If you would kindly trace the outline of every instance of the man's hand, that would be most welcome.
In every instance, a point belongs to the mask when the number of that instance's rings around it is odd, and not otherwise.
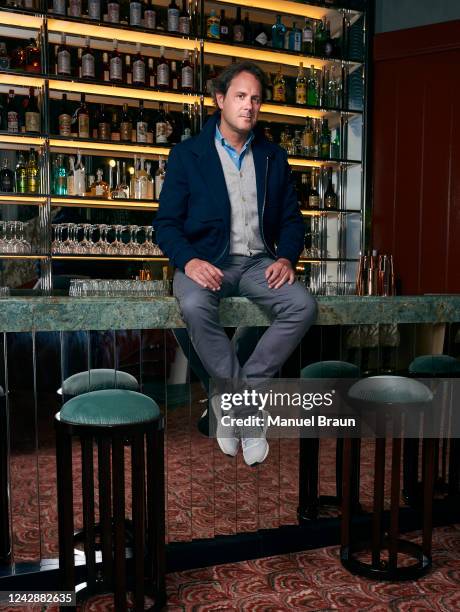
[[[295,273],[289,260],[284,258],[280,258],[268,267],[265,272],[265,278],[267,279],[269,288],[273,288],[276,289],[281,287],[287,281],[291,286],[295,279]]]
[[[185,274],[201,286],[215,291],[220,290],[222,279],[224,275],[222,271],[207,261],[196,258],[192,258],[185,266]]]

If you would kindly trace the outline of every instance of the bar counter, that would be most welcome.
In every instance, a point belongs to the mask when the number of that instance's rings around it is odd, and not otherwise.
[[[105,330],[146,329],[172,329],[184,327],[175,297],[88,297],[80,298],[58,297],[11,297],[0,299],[0,332]],[[447,323],[460,321],[460,295],[427,295],[425,296],[366,297],[354,296],[318,296],[319,313],[316,325],[349,325],[407,323]],[[222,325],[229,327],[244,326],[262,327],[270,324],[269,318],[262,309],[243,298],[224,298],[221,304],[220,313]]]

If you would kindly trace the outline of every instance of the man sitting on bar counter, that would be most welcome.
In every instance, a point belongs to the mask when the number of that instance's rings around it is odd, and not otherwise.
[[[247,61],[227,66],[213,82],[214,101],[218,109],[207,122],[199,135],[175,146],[170,155],[158,213],[154,224],[158,243],[175,268],[173,288],[194,347],[211,378],[247,381],[274,377],[316,318],[317,308],[315,300],[295,278],[295,266],[304,244],[304,226],[285,151],[265,138],[256,127],[265,89],[265,74],[256,64]],[[218,309],[220,298],[230,296],[243,296],[258,304],[273,316],[273,322],[260,339],[250,357],[242,368],[231,343],[219,321]],[[241,438],[244,460],[249,466],[261,463],[268,455],[269,447],[262,428],[256,432],[225,428],[225,437],[217,426],[217,441],[224,454],[236,456]],[[218,398],[213,397],[210,404],[217,413]]]

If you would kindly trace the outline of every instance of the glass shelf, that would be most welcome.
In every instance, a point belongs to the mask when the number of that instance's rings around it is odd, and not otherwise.
[[[298,262],[299,264],[304,263],[311,263],[320,264],[326,262],[358,262],[360,258],[326,258],[328,257],[320,258],[304,258],[300,257]]]
[[[159,205],[158,201],[145,200],[109,199],[88,197],[68,196],[58,196],[54,195],[50,197],[51,206],[79,207],[96,208],[112,208],[119,209],[142,210],[158,210]]]
[[[10,193],[0,193],[0,204],[28,205],[42,205],[46,203],[47,196],[44,194],[35,194],[37,195]]]
[[[70,149],[74,150],[79,149],[87,154],[91,152],[107,154],[119,154],[130,158],[132,155],[147,156],[159,156],[168,157],[172,146],[166,146],[150,144],[134,143],[126,143],[119,141],[102,141],[94,139],[69,139],[68,137],[50,136],[49,144],[52,152],[57,149]]]
[[[229,5],[240,6],[246,9],[255,9],[290,15],[310,18],[319,20],[334,10],[347,9],[347,2],[341,2],[337,5],[320,1],[316,2],[306,2],[303,0],[210,0],[210,2],[219,5]],[[358,10],[352,9],[353,13],[360,14]]]
[[[49,255],[43,254],[18,254],[0,253],[0,259],[14,259],[37,260],[44,260],[49,258]]]
[[[53,253],[52,258],[54,260],[86,260],[109,261],[136,261],[140,262],[163,261],[169,261],[167,257],[155,256],[133,256],[125,255],[127,256],[119,255],[121,256],[103,255],[54,255]]]
[[[15,86],[22,87],[27,87],[42,88],[45,83],[45,76],[39,74],[32,76],[28,73],[16,71],[0,71],[0,85],[4,85],[13,90]]]
[[[345,210],[337,209],[313,209],[311,210],[301,210],[301,214],[306,217],[311,216],[320,216],[330,214],[361,214],[362,211],[359,209],[349,209]]]
[[[332,159],[309,158],[298,156],[294,156],[288,155],[288,162],[291,166],[298,167],[330,167],[345,166],[360,165],[362,162],[358,160],[350,160],[331,158]]]

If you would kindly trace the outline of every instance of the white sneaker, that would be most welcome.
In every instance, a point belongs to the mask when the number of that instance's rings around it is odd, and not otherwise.
[[[263,426],[252,427],[246,428],[246,432],[242,431],[243,436],[242,441],[243,457],[246,464],[250,466],[253,466],[263,462],[269,454],[269,445],[265,436],[268,423],[267,418],[267,414],[264,410],[262,413],[264,419]],[[252,434],[258,437],[248,437]]]
[[[240,441],[238,435],[237,428],[234,426],[223,426],[221,420],[223,413],[219,403],[219,396],[215,396],[209,400],[216,420],[216,439],[220,449],[225,454],[231,456],[237,456]]]

